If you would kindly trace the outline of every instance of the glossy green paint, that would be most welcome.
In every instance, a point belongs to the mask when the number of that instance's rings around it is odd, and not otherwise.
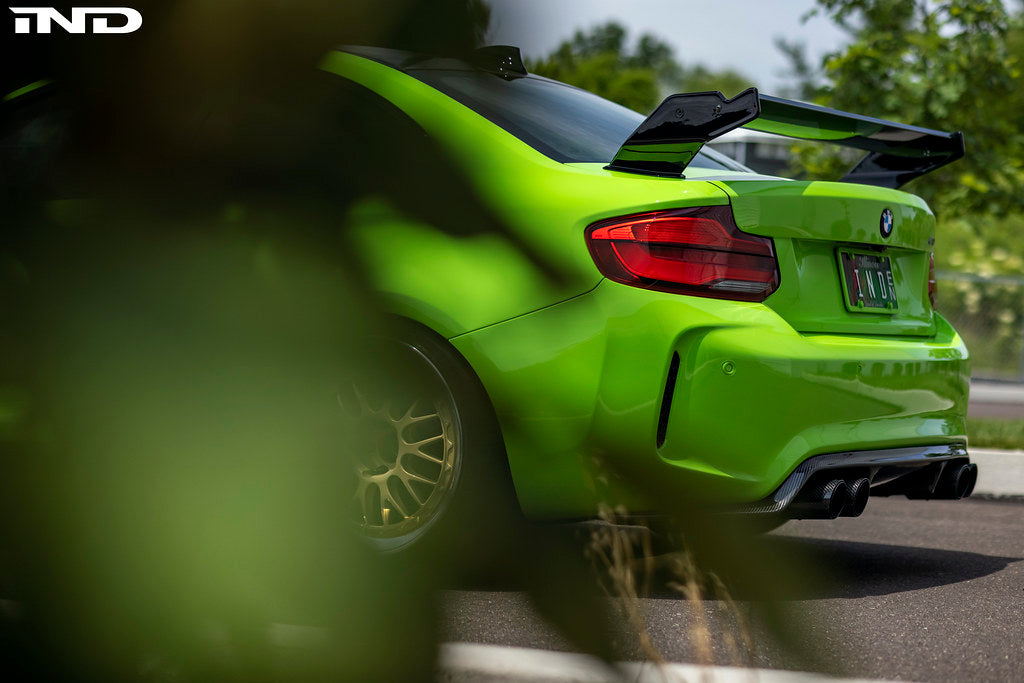
[[[965,441],[964,419],[968,380],[966,348],[951,327],[937,316],[938,335],[930,339],[801,334],[764,304],[720,301],[652,292],[605,281],[592,292],[538,312],[454,338],[452,342],[474,366],[491,395],[501,420],[520,502],[527,513],[538,518],[571,518],[592,514],[599,499],[628,500],[634,509],[644,509],[643,494],[616,488],[594,459],[629,459],[628,468],[675,480],[686,495],[717,502],[754,501],[772,492],[802,459],[822,453]],[[656,445],[657,424],[672,353],[679,353],[681,363],[664,445]]]
[[[728,180],[715,183],[729,193],[736,221],[741,229],[774,238],[780,265],[781,287],[766,302],[799,331],[883,335],[932,335],[935,331],[927,291],[928,262],[935,229],[935,218],[921,198],[896,190],[849,183],[772,180]],[[836,264],[836,247],[844,245],[852,246],[875,245],[892,259],[899,310],[895,315],[875,312],[850,312],[844,304],[842,280]],[[879,229],[880,217],[886,207],[894,213],[894,229],[890,238],[883,238]]]
[[[598,219],[659,208],[728,204],[726,192],[710,182],[681,183],[677,180],[603,171],[599,165],[566,165],[551,160],[466,107],[417,80],[371,60],[344,53],[332,53],[321,67],[361,84],[395,104],[446,147],[482,200],[495,210],[511,233],[565,277],[563,282],[554,282],[510,240],[495,235],[458,239],[430,226],[413,224],[377,201],[358,208],[351,217],[353,233],[378,289],[393,301],[399,312],[431,326],[448,337],[548,306],[593,289],[601,279],[584,242],[584,228]]]
[[[928,239],[934,236],[935,220],[926,203],[918,197],[898,190],[851,183],[773,179],[747,180],[740,178],[718,180],[714,182],[729,194],[738,227],[774,237],[868,244],[905,249],[928,250]],[[895,228],[890,238],[883,238],[879,231],[880,214],[885,207],[894,211]]]
[[[46,86],[53,82],[49,79],[43,79],[31,83],[8,93],[1,98],[0,102],[6,103],[28,94]]]
[[[963,442],[968,378],[967,352],[958,336],[926,303],[927,258],[935,221],[921,199],[893,190],[848,184],[788,181],[688,167],[685,180],[609,171],[601,164],[560,164],[544,156],[465,107],[411,77],[361,57],[336,52],[322,67],[366,86],[398,106],[447,149],[481,198],[501,216],[512,238],[493,235],[454,237],[432,226],[414,223],[380,201],[366,201],[351,213],[351,228],[378,289],[392,301],[394,311],[429,325],[449,339],[475,369],[496,408],[521,506],[535,518],[577,518],[594,514],[598,500],[623,500],[634,510],[645,509],[644,493],[626,490],[614,479],[615,464],[677,481],[682,494],[717,502],[754,501],[768,494],[806,457],[830,452]],[[765,303],[735,302],[641,290],[604,280],[591,260],[583,238],[586,225],[601,219],[655,209],[730,204],[740,228],[773,238],[780,264],[781,286]],[[882,249],[893,258],[901,311],[894,315],[849,312],[844,305],[834,250],[841,245]],[[660,411],[672,354],[679,354],[680,367],[663,446],[656,443]],[[524,252],[521,244],[543,255],[566,279],[553,283]],[[893,210],[897,229],[887,241],[877,232],[882,209]]]

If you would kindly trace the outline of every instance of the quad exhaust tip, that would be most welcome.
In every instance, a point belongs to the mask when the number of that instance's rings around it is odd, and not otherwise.
[[[934,497],[943,499],[958,500],[968,497],[973,493],[977,480],[977,466],[971,462],[953,467],[947,467],[943,473],[936,486]]]
[[[773,494],[749,506],[744,512],[783,519],[833,519],[839,516],[856,517],[863,513],[870,497],[900,495],[913,499],[956,500],[969,497],[975,491],[979,466],[970,462],[964,445],[954,444],[947,446],[932,446],[920,448],[903,448],[812,456],[798,466]]]
[[[969,497],[973,492],[977,482],[978,472],[977,465],[963,460],[955,460],[921,469],[874,487],[868,477],[846,478],[813,481],[800,490],[793,501],[777,514],[789,519],[834,519],[838,517],[857,517],[863,513],[871,495],[883,495],[903,494],[912,499],[934,499],[957,500]]]
[[[868,478],[863,477],[846,483],[849,488],[849,501],[840,514],[846,517],[856,517],[861,515],[865,510],[870,494],[870,482]]]
[[[835,519],[840,515],[850,502],[850,488],[843,479],[833,479],[813,487],[791,504],[787,510],[790,517],[797,519]]]
[[[899,480],[881,487],[880,495],[903,494],[912,499],[958,500],[969,497],[973,492],[977,481],[978,469],[976,464],[961,461],[946,463],[941,469],[925,470],[906,477],[906,481]]]
[[[849,517],[859,517],[865,510],[870,494],[870,482],[868,478],[862,477],[853,480],[833,479],[811,487],[789,506],[787,513],[789,517],[796,519],[834,519],[840,516]]]

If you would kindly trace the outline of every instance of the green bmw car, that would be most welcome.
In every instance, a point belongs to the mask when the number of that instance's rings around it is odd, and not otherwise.
[[[361,257],[397,324],[381,343],[415,382],[355,380],[338,389],[340,409],[369,427],[355,462],[352,517],[381,548],[401,549],[473,513],[473,492],[501,480],[528,520],[592,519],[603,502],[622,506],[636,514],[658,513],[658,503],[636,482],[648,477],[713,510],[779,519],[859,516],[871,495],[956,499],[970,495],[978,472],[966,451],[965,418],[969,385],[968,353],[959,335],[934,308],[934,218],[924,200],[895,188],[963,155],[963,137],[761,95],[752,89],[729,100],[714,92],[673,95],[647,117],[571,86],[527,73],[515,48],[483,48],[473,59],[430,58],[390,49],[351,47],[329,54],[320,67],[359,92],[363,105],[416,127],[454,158],[478,196],[503,220],[511,236],[456,237],[368,200],[349,217]],[[865,156],[840,182],[798,181],[760,175],[702,145],[737,126],[802,139],[828,141],[861,150]],[[553,280],[532,252],[562,274]]]

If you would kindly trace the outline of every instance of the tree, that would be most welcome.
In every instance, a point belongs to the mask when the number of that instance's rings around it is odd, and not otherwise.
[[[530,71],[583,88],[637,111],[651,112],[665,95],[677,92],[708,90],[720,90],[730,96],[750,86],[750,78],[732,70],[715,70],[700,64],[686,68],[678,62],[670,45],[652,34],[644,34],[631,46],[625,27],[615,22],[609,22],[584,32],[579,30],[545,58],[528,64]]]
[[[800,92],[827,106],[941,130],[962,130],[969,150],[964,159],[911,183],[910,190],[925,196],[940,215],[948,217],[983,214],[1003,216],[1024,211],[1024,141],[1016,112],[1024,105],[1024,93],[1018,88],[1024,51],[1019,17],[1009,16],[1000,0],[820,0],[813,13],[824,13],[848,33],[851,42],[841,50],[825,56],[821,65],[827,84],[816,88],[799,52],[783,45],[797,74],[803,74]],[[834,175],[843,170],[836,156],[803,149],[800,156],[812,174]]]
[[[776,47],[788,60],[790,64],[788,75],[795,80],[795,85],[782,88],[779,94],[784,97],[806,101],[813,101],[821,95],[822,83],[822,77],[821,70],[813,65],[807,55],[806,44],[798,41],[789,41],[780,36],[775,38],[774,43]]]

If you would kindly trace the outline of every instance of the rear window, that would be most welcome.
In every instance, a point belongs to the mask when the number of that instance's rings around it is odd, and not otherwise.
[[[481,71],[458,69],[408,68],[406,72],[467,106],[540,152],[560,162],[610,162],[621,145],[644,119],[643,115],[586,91],[551,80],[533,75],[509,80]],[[751,172],[747,168],[720,153],[705,148],[689,165],[712,169]]]

